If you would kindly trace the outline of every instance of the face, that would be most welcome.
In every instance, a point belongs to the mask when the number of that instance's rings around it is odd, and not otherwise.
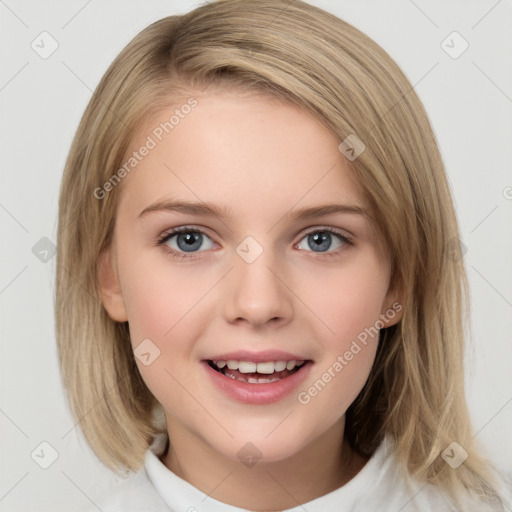
[[[310,115],[293,106],[260,96],[224,91],[193,96],[197,102],[193,109],[179,109],[188,99],[154,116],[139,129],[126,156],[127,162],[136,150],[140,159],[122,183],[112,246],[101,257],[101,278],[104,307],[115,321],[128,321],[138,367],[148,387],[165,409],[170,439],[189,436],[219,456],[235,459],[240,448],[251,441],[265,460],[280,460],[299,452],[341,421],[367,379],[375,356],[378,340],[377,329],[398,322],[399,314],[393,304],[397,300],[390,288],[390,262],[379,252],[379,235],[372,228],[368,207],[338,146],[340,141]],[[169,133],[158,129],[178,108],[182,115]],[[282,365],[261,363],[299,361],[294,369],[281,370]],[[232,360],[220,372],[207,363]],[[249,377],[276,381],[247,381]]]

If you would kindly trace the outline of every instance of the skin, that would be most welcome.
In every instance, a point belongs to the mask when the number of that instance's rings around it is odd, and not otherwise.
[[[345,412],[367,380],[378,345],[375,337],[307,404],[298,403],[297,394],[309,388],[348,348],[357,335],[372,325],[399,299],[390,285],[390,261],[378,251],[382,242],[367,216],[340,212],[312,219],[288,220],[284,214],[303,208],[338,203],[368,207],[344,157],[338,149],[339,140],[313,117],[296,107],[260,95],[225,90],[191,94],[199,103],[122,181],[112,246],[100,256],[99,275],[103,302],[112,320],[129,323],[133,349],[148,337],[161,353],[148,367],[136,360],[144,381],[165,410],[171,447],[161,460],[172,471],[218,501],[253,510],[281,510],[296,506],[335,490],[355,476],[367,461],[352,451],[344,439]],[[282,349],[315,361],[308,379],[301,387],[274,405],[250,405],[235,401],[213,387],[199,361],[238,348],[251,350]],[[192,202],[210,202],[230,209],[226,218],[158,210],[139,218],[140,211],[157,201],[172,198]],[[168,253],[171,247],[178,251],[177,236],[160,247],[157,239],[179,225],[203,230],[203,244],[183,260]],[[140,147],[158,124],[167,119],[186,98],[141,124],[126,155]],[[323,253],[308,241],[307,233],[323,229],[338,229],[353,241],[349,245],[332,234],[330,247]],[[264,251],[253,263],[246,263],[235,250],[248,235],[254,238]],[[243,465],[236,454],[249,441],[263,454],[253,468]],[[397,323],[400,313],[383,325]]]

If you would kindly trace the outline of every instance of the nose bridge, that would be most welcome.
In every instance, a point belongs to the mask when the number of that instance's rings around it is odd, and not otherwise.
[[[236,248],[236,254],[234,254],[234,268],[229,281],[230,287],[225,304],[226,319],[231,322],[243,319],[252,324],[263,324],[270,320],[288,321],[291,317],[292,311],[291,295],[284,283],[285,279],[281,274],[282,265],[276,265],[277,260],[274,249],[269,246],[264,247],[254,237],[248,236]]]

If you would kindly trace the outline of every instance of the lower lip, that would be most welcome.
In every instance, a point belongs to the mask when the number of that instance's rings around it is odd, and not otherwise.
[[[211,381],[222,391],[231,398],[244,403],[253,404],[269,404],[277,402],[285,397],[300,385],[308,376],[312,365],[312,361],[307,361],[298,371],[287,377],[270,383],[255,384],[242,382],[226,376],[210,367],[207,361],[201,361]]]

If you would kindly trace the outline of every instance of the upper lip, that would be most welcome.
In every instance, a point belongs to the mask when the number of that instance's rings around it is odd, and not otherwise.
[[[258,363],[258,362],[281,361],[306,361],[308,358],[287,352],[276,350],[266,350],[257,352],[253,352],[245,350],[240,350],[210,357],[206,360],[217,361],[221,360],[226,361],[231,360],[251,362]]]

